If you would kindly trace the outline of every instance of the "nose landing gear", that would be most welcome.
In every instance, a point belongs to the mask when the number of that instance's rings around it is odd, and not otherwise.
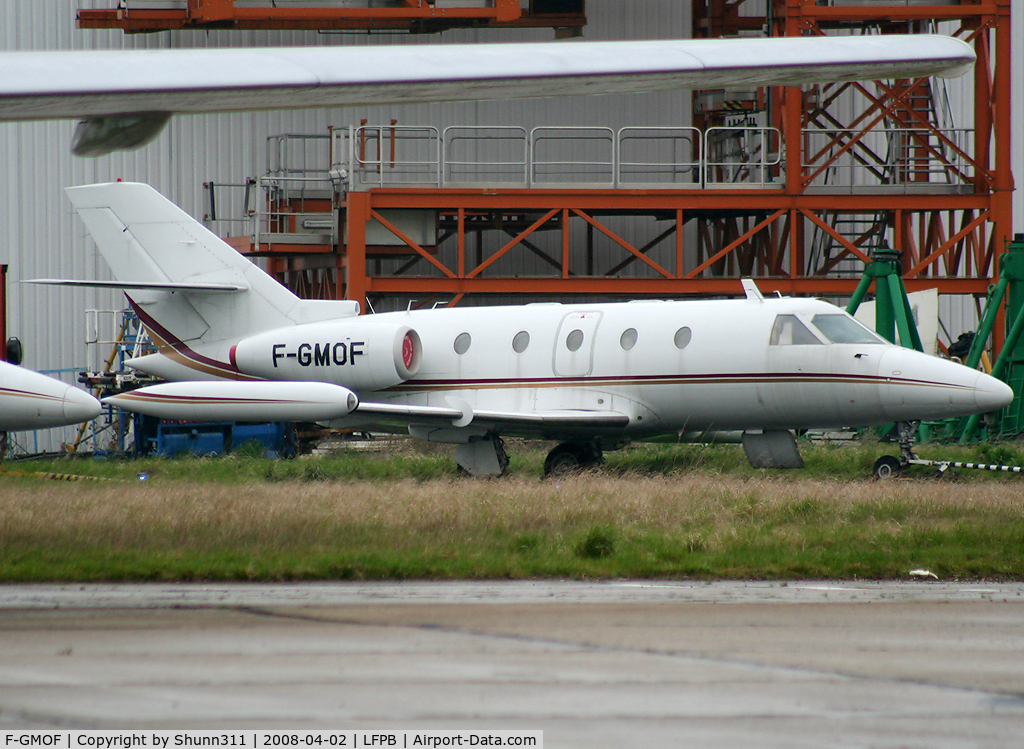
[[[893,477],[898,476],[905,466],[898,457],[886,455],[881,457],[874,463],[873,470],[873,476],[877,479],[887,479]]]
[[[954,475],[950,468],[961,468],[999,472],[1024,474],[1024,466],[1016,466],[942,460],[921,459],[913,452],[914,435],[920,422],[900,422],[896,424],[897,436],[901,450],[901,457],[883,456],[874,463],[873,474],[876,479],[885,479],[897,476],[906,468],[912,465],[937,468],[937,477],[946,477]]]
[[[877,479],[885,479],[899,475],[904,468],[919,460],[913,449],[915,441],[915,435],[921,421],[902,421],[895,424],[897,439],[901,452],[900,457],[888,456],[883,456],[876,460],[873,469],[873,476]]]

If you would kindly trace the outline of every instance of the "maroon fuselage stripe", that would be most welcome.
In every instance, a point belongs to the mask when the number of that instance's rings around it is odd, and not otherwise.
[[[223,362],[195,352],[186,344],[178,339],[169,331],[141,308],[130,296],[126,294],[131,307],[142,323],[150,332],[151,337],[158,339],[174,351],[185,360],[184,365],[189,366],[188,361],[223,372],[225,377],[230,377],[234,379],[259,379],[240,372],[233,362]]]
[[[63,399],[57,396],[53,396],[40,393],[36,393],[28,391],[24,391],[8,388],[0,388],[0,395],[55,401],[62,401]]]
[[[883,384],[970,389],[965,386],[939,382],[869,375],[834,375],[818,373],[780,373],[774,374],[756,373],[646,375],[554,378],[502,378],[463,380],[440,379],[426,380],[411,380],[388,389],[392,392],[413,392],[423,390],[464,389],[491,389],[529,387],[589,386],[664,385],[715,384],[799,383],[816,384],[861,384],[876,385]]]

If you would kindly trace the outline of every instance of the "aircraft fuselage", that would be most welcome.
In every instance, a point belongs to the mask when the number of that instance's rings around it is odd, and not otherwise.
[[[868,425],[893,421],[946,418],[1001,408],[1011,396],[1008,386],[990,377],[952,362],[888,344],[830,303],[811,299],[753,298],[741,300],[611,303],[584,305],[541,304],[386,313],[282,328],[250,336],[233,347],[222,366],[225,376],[334,383],[353,390],[361,401],[459,409],[472,418],[449,430],[431,429],[432,440],[462,442],[469,435],[491,431],[563,440],[592,435],[639,437],[683,431],[726,430],[771,430]],[[621,414],[624,422],[616,425],[487,418],[489,412],[524,415],[564,412]],[[135,364],[164,377],[189,370],[141,361]],[[375,423],[357,411],[333,424]]]
[[[998,381],[958,364],[895,346],[867,334],[856,343],[832,342],[813,322],[816,316],[838,316],[855,324],[843,311],[823,301],[789,298],[584,305],[534,305],[386,314],[364,319],[371,324],[394,316],[416,330],[422,340],[423,360],[417,375],[374,396],[440,406],[454,396],[473,407],[516,412],[568,409],[621,412],[629,417],[627,433],[637,436],[686,430],[783,429],[855,425],[915,419],[946,418],[1001,406],[1009,389]],[[793,315],[815,339],[771,341],[778,315]],[[461,335],[463,354],[455,351]]]

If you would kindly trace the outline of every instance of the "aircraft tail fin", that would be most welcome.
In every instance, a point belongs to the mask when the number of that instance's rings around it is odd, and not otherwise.
[[[208,355],[215,348],[223,359],[229,347],[245,336],[270,329],[358,314],[357,302],[301,300],[148,184],[117,182],[68,188],[66,192],[114,274],[132,304],[163,354],[172,349],[192,348]]]

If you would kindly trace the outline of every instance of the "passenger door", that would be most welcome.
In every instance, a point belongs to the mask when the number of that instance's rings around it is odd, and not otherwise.
[[[567,314],[561,321],[555,340],[553,356],[553,370],[555,375],[565,377],[580,377],[589,375],[593,367],[593,355],[596,332],[601,320],[601,313],[596,311],[580,311]]]

